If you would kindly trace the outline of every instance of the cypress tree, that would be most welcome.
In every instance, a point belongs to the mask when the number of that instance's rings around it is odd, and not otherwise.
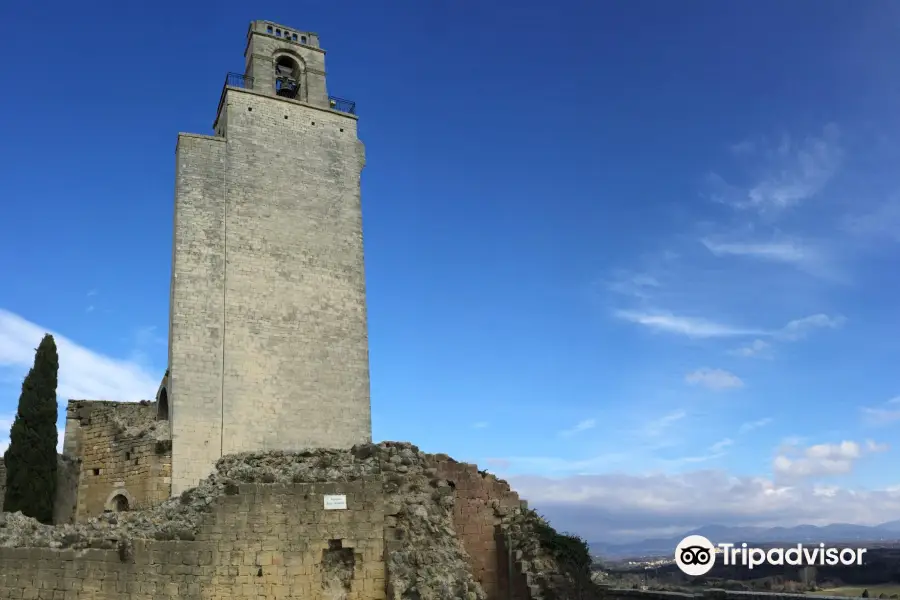
[[[58,412],[56,395],[59,361],[55,341],[51,335],[45,334],[36,351],[34,365],[25,378],[23,383],[16,416],[10,431],[10,444],[4,455],[7,477],[3,508],[5,512],[20,512],[43,523],[52,523],[57,480],[57,445],[58,441],[57,424]]]

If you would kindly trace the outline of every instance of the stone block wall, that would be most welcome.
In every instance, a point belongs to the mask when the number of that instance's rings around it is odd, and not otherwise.
[[[515,508],[522,505],[520,498],[506,483],[489,474],[482,475],[475,465],[461,463],[440,456],[436,463],[438,476],[451,482],[455,487],[455,499],[453,519],[457,535],[470,558],[470,568],[487,595],[488,600],[508,600],[510,580],[506,542],[499,532],[499,520],[494,507]],[[512,574],[513,600],[529,600],[530,596],[524,578],[514,565]]]
[[[54,507],[53,524],[67,524],[75,522],[77,503],[78,484],[80,473],[80,462],[64,455],[59,455],[57,466],[57,492]]]
[[[215,499],[193,541],[135,540],[133,547],[120,550],[58,550],[42,548],[0,548],[0,598],[157,600],[167,598],[188,600],[308,598],[314,600],[384,600],[385,572],[383,553],[384,504],[380,478],[347,483],[302,484],[240,484]],[[347,510],[325,510],[324,494],[345,494]]]
[[[314,448],[344,448],[371,441],[368,351],[360,182],[365,157],[355,117],[250,90],[227,88],[222,109],[227,127],[217,123],[220,138],[181,134],[177,145],[173,267],[170,318],[169,397],[173,436],[173,493],[179,494],[210,474],[219,458],[231,453]]]
[[[96,401],[70,401],[68,407],[64,451],[67,457],[75,460],[77,465],[76,490],[74,494],[74,520],[79,522],[108,510],[131,510],[147,508],[158,504],[171,496],[171,450],[168,421],[156,421],[157,412],[155,402],[127,403]],[[63,488],[58,491],[58,511],[63,511],[67,490]]]

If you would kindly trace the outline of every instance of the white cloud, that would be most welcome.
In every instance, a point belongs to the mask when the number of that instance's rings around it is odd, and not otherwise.
[[[788,323],[783,329],[776,333],[777,336],[789,341],[796,341],[804,338],[812,331],[816,329],[835,329],[841,327],[847,320],[840,316],[833,317],[823,314],[816,314],[810,316],[795,320]]]
[[[739,388],[744,385],[742,380],[734,374],[724,370],[718,369],[702,368],[685,375],[685,380],[688,384],[702,386],[714,391],[721,391],[731,389]]]
[[[647,437],[659,437],[664,433],[672,426],[686,417],[687,413],[683,410],[678,410],[646,423],[641,430],[642,434]]]
[[[872,525],[894,519],[900,512],[900,490],[867,491],[824,486],[814,483],[792,482],[787,485],[765,477],[738,477],[719,470],[701,470],[675,474],[629,475],[623,474],[586,475],[557,478],[533,476],[508,476],[508,481],[531,506],[547,516],[557,529],[576,532],[593,542],[619,542],[678,535],[696,527],[717,523],[752,526],[791,526],[803,523],[823,525],[840,521]]]
[[[95,352],[53,332],[48,332],[54,335],[60,359],[58,396],[61,400],[72,399],[88,399],[130,401],[153,398],[162,373],[150,373],[142,364],[133,361],[117,359]],[[47,330],[13,313],[0,309],[0,371],[9,376],[11,372],[20,379],[24,377],[28,370],[33,365],[35,349]]]
[[[810,248],[802,246],[799,242],[793,241],[769,242],[716,242],[705,238],[702,243],[710,252],[718,256],[732,255],[743,256],[799,265],[818,259],[818,254]]]
[[[574,435],[578,433],[592,429],[597,425],[596,419],[587,419],[581,421],[571,428],[560,432],[560,435],[567,437]]]
[[[834,125],[827,125],[820,136],[811,136],[798,142],[785,135],[776,143],[770,140],[739,145],[744,151],[739,154],[759,159],[758,175],[748,186],[733,185],[714,173],[708,177],[712,199],[742,210],[752,210],[762,213],[773,214],[795,206],[817,195],[828,183],[840,168],[843,157],[839,129]]]
[[[794,320],[777,330],[747,329],[698,318],[677,316],[670,313],[620,310],[613,313],[617,318],[658,331],[683,335],[694,338],[709,338],[750,336],[769,337],[785,341],[799,341],[816,329],[833,329],[841,327],[847,320],[841,316],[830,316],[823,314],[817,314]],[[759,354],[768,349],[768,343],[757,339],[751,345],[740,348],[731,352],[745,356]]]
[[[660,287],[660,283],[656,277],[643,273],[633,273],[619,272],[612,281],[607,282],[607,287],[610,291],[622,295],[642,299],[647,299],[651,291]]]
[[[706,338],[760,335],[765,332],[735,327],[698,318],[677,316],[667,312],[648,312],[621,310],[614,313],[618,318],[656,330],[670,333],[674,333],[696,338]]]
[[[710,451],[714,453],[718,453],[731,446],[735,443],[731,438],[724,438],[710,447]]]
[[[757,339],[750,343],[730,351],[729,354],[747,358],[767,358],[771,357],[770,350],[771,346],[769,343],[759,339]]]
[[[783,448],[773,461],[773,470],[776,476],[794,479],[816,476],[845,474],[851,472],[856,462],[866,454],[885,451],[888,447],[869,440],[864,445],[851,441],[845,441],[835,444],[819,444],[800,449],[795,446],[788,446]]]
[[[877,426],[890,424],[900,420],[900,397],[895,397],[883,403],[882,405],[874,407],[865,407],[861,408],[864,421],[869,425]]]
[[[770,418],[763,418],[758,420],[744,423],[739,427],[739,433],[744,434],[754,430],[758,429],[767,425],[771,424],[773,420]]]
[[[838,269],[830,255],[821,245],[815,245],[807,241],[780,236],[777,240],[715,240],[706,237],[700,241],[716,257],[735,257],[782,264],[793,267],[816,277],[838,283],[847,282],[847,276]]]
[[[475,422],[472,426],[473,428],[480,429],[487,428],[489,424],[487,422],[483,421],[478,421],[480,422]]]

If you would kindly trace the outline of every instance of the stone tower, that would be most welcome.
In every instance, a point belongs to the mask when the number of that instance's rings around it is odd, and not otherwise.
[[[197,484],[223,455],[243,451],[293,450],[311,447],[346,447],[371,440],[367,326],[361,214],[360,176],[364,163],[364,145],[358,140],[355,104],[327,95],[324,54],[317,35],[265,21],[251,22],[246,42],[244,74],[228,74],[214,121],[214,136],[179,133],[176,154],[176,180],[169,338],[169,371],[159,394],[160,413],[172,420],[172,495]]]

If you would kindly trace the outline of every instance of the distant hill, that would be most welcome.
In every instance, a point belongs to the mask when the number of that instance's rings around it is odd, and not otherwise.
[[[802,525],[791,527],[764,528],[760,527],[731,527],[720,525],[710,525],[670,538],[649,539],[638,542],[622,544],[607,544],[600,542],[590,543],[591,550],[596,555],[606,558],[614,559],[663,556],[671,556],[678,543],[687,535],[701,535],[709,539],[714,543],[726,542],[733,543],[816,543],[883,542],[900,542],[900,519],[874,526],[868,526],[848,524],[832,524],[824,526]]]

